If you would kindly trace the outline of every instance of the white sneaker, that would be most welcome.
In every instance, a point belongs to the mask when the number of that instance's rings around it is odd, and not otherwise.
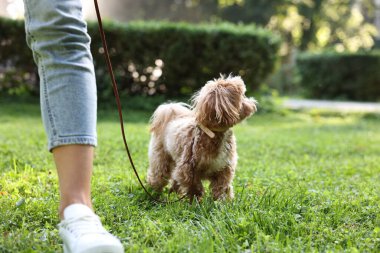
[[[119,240],[104,229],[98,216],[88,207],[82,204],[73,204],[65,208],[64,213],[64,219],[59,224],[59,234],[63,241],[63,247],[64,253],[123,253],[124,251],[122,244]]]

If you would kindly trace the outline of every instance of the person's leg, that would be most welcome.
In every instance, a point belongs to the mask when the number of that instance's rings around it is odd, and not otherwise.
[[[63,218],[63,210],[68,206],[75,203],[82,203],[92,208],[91,197],[90,184],[93,160],[94,149],[92,146],[84,145],[68,145],[59,147],[53,149],[54,158],[58,172],[61,198],[60,201],[60,217]]]
[[[69,203],[82,203],[91,207],[90,194],[90,181],[93,157],[93,146],[97,143],[96,128],[96,85],[94,71],[90,49],[90,39],[87,33],[86,25],[82,17],[82,8],[80,0],[25,0],[27,41],[32,50],[39,71],[41,83],[41,105],[43,122],[48,136],[48,149],[53,152],[59,176],[61,197],[60,214]]]
[[[81,0],[24,0],[26,13],[25,20],[27,39],[28,44],[33,51],[33,55],[38,67],[41,82],[40,87],[42,116],[46,132],[48,136],[48,149],[52,151],[58,172],[61,199],[60,204],[60,215],[62,220],[59,226],[59,233],[64,242],[64,252],[123,252],[123,247],[117,239],[104,230],[99,219],[91,209],[90,185],[93,163],[94,147],[97,143],[96,128],[96,87],[93,63],[90,51],[90,38],[87,33],[86,23],[83,19]]]

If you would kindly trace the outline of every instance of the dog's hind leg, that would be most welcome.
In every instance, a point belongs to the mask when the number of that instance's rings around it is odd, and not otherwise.
[[[173,162],[169,154],[167,154],[161,144],[153,145],[156,143],[151,143],[149,154],[149,167],[147,175],[147,180],[149,185],[155,190],[161,192],[164,187],[168,184],[170,178],[171,170],[171,166]]]

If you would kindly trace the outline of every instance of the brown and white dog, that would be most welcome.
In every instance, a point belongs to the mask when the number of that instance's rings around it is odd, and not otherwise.
[[[192,107],[182,103],[172,103],[160,105],[154,113],[151,119],[151,138],[149,148],[149,166],[147,179],[150,186],[160,192],[170,182],[172,191],[187,195],[191,200],[194,196],[200,199],[204,192],[202,180],[209,180],[212,194],[214,199],[232,199],[234,196],[232,182],[237,164],[237,155],[235,138],[231,128],[256,112],[256,100],[245,96],[246,87],[240,76],[219,77],[220,78],[207,82],[205,86],[192,97]]]

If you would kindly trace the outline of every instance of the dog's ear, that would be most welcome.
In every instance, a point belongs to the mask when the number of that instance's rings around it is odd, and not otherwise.
[[[244,94],[246,91],[246,87],[244,83],[244,82],[240,76],[230,76],[225,80],[227,81],[234,86],[239,90],[240,94]]]
[[[240,111],[240,120],[242,120],[250,116],[257,111],[257,101],[253,98],[244,98],[242,102],[242,105]]]

